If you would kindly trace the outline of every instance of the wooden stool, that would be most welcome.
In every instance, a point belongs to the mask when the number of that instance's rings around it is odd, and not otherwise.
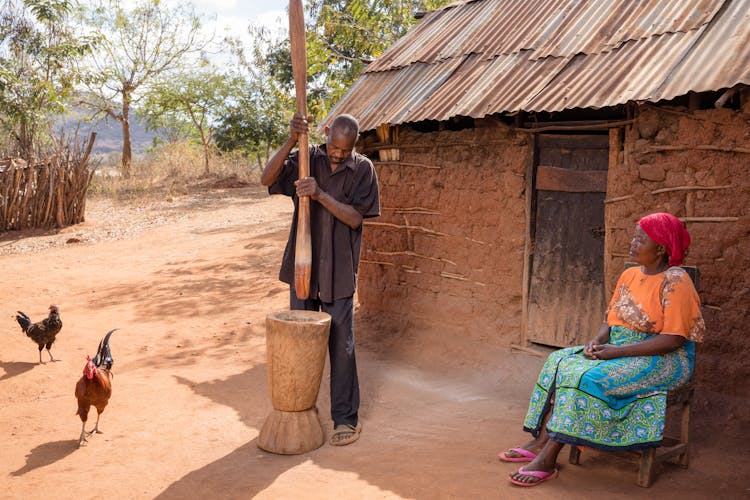
[[[689,464],[689,431],[690,411],[694,389],[693,381],[690,382],[667,392],[667,409],[681,404],[680,413],[680,422],[679,437],[664,437],[662,444],[657,448],[650,448],[645,450],[631,452],[639,456],[639,469],[637,484],[642,487],[649,487],[653,482],[656,466],[661,463],[677,457],[678,463],[682,468],[687,468]],[[576,446],[571,446],[569,458],[569,463],[576,465],[580,464],[580,456],[581,450]]]
[[[266,319],[268,379],[273,409],[267,418],[258,437],[257,444],[259,448],[278,454],[300,454],[321,447],[326,437],[319,419],[316,405],[327,349],[331,317],[326,313],[313,311],[295,310],[269,314]]]

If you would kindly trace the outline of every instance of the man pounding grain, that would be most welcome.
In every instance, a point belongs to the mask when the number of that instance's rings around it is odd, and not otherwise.
[[[296,113],[290,124],[290,137],[267,163],[261,176],[261,183],[269,188],[269,194],[281,194],[292,197],[295,209],[290,232],[282,262],[279,279],[290,285],[290,309],[322,311],[331,315],[331,326],[329,339],[331,411],[334,429],[328,444],[339,446],[357,441],[362,428],[358,420],[359,390],[354,347],[353,316],[353,296],[355,291],[360,251],[363,219],[380,216],[379,193],[376,173],[370,160],[353,150],[359,134],[359,124],[355,118],[347,114],[337,116],[329,127],[325,127],[326,144],[309,148],[310,177],[298,179],[298,151],[292,152],[300,135],[308,132],[311,115],[306,118]],[[312,251],[312,263],[309,299],[298,300],[294,287],[294,271],[298,210],[298,199],[302,196],[309,196]]]

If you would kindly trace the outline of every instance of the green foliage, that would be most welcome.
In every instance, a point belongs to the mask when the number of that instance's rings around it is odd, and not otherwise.
[[[75,6],[70,0],[28,0],[15,2],[8,0],[3,3],[0,12],[0,126],[10,139],[3,146],[28,159],[51,142],[52,122],[54,116],[63,112],[67,100],[81,76],[76,67],[77,60],[91,51],[97,41],[96,37],[76,35],[68,19]]]
[[[307,82],[307,108],[317,121],[323,118],[350,87],[369,62],[378,57],[408,31],[418,21],[414,16],[418,12],[448,4],[451,0],[312,0],[307,3],[306,16],[308,77]],[[233,42],[232,51],[239,62],[240,93],[223,118],[217,132],[217,145],[223,150],[241,149],[247,153],[256,155],[261,166],[266,161],[270,153],[288,137],[288,122],[296,108],[294,100],[294,86],[289,39],[272,39],[267,31],[254,28],[250,58],[246,58],[243,47],[238,41]]]
[[[145,113],[148,127],[153,130],[166,131],[167,135],[176,138],[185,136],[197,139],[204,151],[204,165],[208,173],[209,155],[213,140],[216,119],[223,115],[226,104],[232,93],[231,77],[220,73],[214,68],[206,64],[197,71],[175,74],[152,85],[144,101],[142,109]]]
[[[313,84],[312,95],[321,98],[319,113],[326,113],[347,91],[369,63],[378,57],[408,31],[417,21],[414,15],[418,12],[433,9],[453,2],[453,0],[311,0],[307,7],[308,53],[308,73]]]
[[[216,145],[223,151],[240,150],[256,159],[258,165],[262,166],[268,158],[271,150],[283,142],[288,133],[288,123],[294,108],[293,86],[291,74],[291,63],[288,47],[288,41],[273,40],[266,29],[253,29],[254,42],[248,55],[240,41],[232,39],[227,41],[236,63],[232,87],[233,93],[216,133]]]
[[[76,86],[87,89],[78,95],[95,112],[117,121],[123,126],[122,170],[127,177],[132,156],[128,130],[133,107],[144,113],[151,129],[159,130],[171,144],[187,138],[202,145],[207,169],[208,152],[214,141],[224,151],[240,150],[263,165],[275,148],[287,138],[289,119],[296,108],[289,42],[286,37],[275,38],[265,29],[252,29],[253,42],[246,48],[238,40],[227,40],[233,61],[223,74],[189,56],[200,52],[208,42],[201,34],[201,20],[190,3],[168,3],[161,0],[94,0],[81,7],[73,0],[0,0],[0,126],[12,138],[13,146],[30,154],[34,146],[47,138],[52,117],[63,111]],[[443,5],[451,0],[311,0],[306,2],[308,75],[307,108],[318,122],[350,87],[367,65],[392,45],[415,23],[414,13]],[[77,11],[87,36],[76,36],[67,19]]]

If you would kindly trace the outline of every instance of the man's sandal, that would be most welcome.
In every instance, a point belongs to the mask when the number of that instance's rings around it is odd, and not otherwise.
[[[356,426],[349,424],[340,424],[335,427],[328,441],[331,446],[342,446],[347,445],[356,441],[359,439],[362,428],[361,424],[359,422]]]

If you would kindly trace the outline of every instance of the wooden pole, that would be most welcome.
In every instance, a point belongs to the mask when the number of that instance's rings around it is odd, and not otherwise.
[[[289,7],[289,26],[292,64],[295,86],[297,110],[303,117],[307,118],[306,93],[306,42],[305,37],[304,14],[302,0],[290,0]],[[298,299],[303,300],[309,298],[312,258],[310,224],[310,198],[306,196],[298,198],[298,215],[295,254],[295,290]],[[298,139],[299,179],[309,177],[309,147],[307,134],[300,134]]]
[[[525,200],[525,236],[523,260],[522,289],[522,304],[520,334],[520,346],[526,346],[528,338],[528,313],[530,285],[534,250],[535,210],[534,206],[535,202],[534,194],[535,184],[535,165],[537,157],[536,146],[538,139],[538,135],[531,135],[529,142],[529,154],[526,173]]]

